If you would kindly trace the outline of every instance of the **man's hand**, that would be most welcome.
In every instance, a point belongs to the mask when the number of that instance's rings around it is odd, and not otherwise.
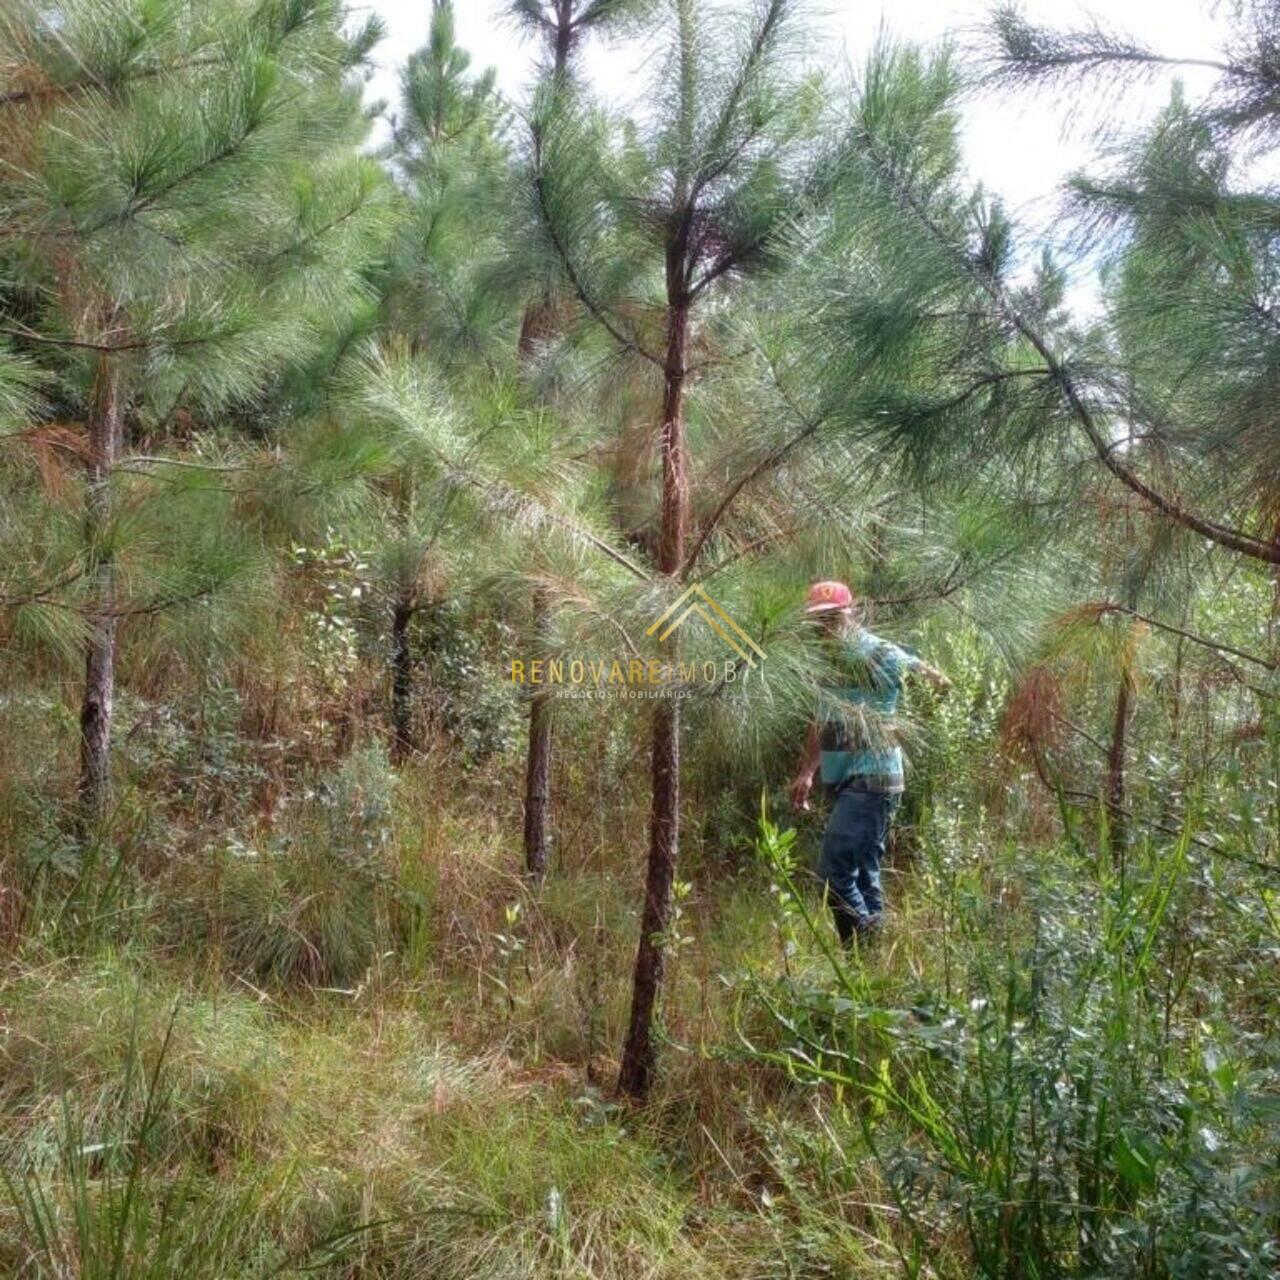
[[[806,734],[805,745],[797,773],[790,792],[791,803],[796,813],[809,810],[809,798],[821,759],[821,728],[815,720],[809,726]]]
[[[813,785],[813,776],[809,774],[803,774],[796,778],[792,785],[790,795],[792,806],[797,812],[808,811],[810,807],[809,798]]]
[[[926,667],[924,672],[925,677],[935,692],[943,696],[950,691],[953,686],[951,680],[942,672],[932,667]]]

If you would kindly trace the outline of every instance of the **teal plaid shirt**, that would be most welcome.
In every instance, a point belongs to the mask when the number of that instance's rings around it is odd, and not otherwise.
[[[849,637],[841,639],[831,661],[836,674],[821,696],[818,716],[822,734],[821,775],[823,783],[836,788],[856,779],[873,791],[900,792],[904,789],[903,756],[895,735],[893,722],[906,673],[923,665],[920,659],[902,648],[861,629]]]

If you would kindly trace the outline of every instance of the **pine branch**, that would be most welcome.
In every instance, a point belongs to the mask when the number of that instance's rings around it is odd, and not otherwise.
[[[142,67],[119,78],[105,82],[95,76],[83,76],[62,83],[0,93],[0,107],[19,105],[43,100],[72,97],[78,94],[107,88],[116,89],[132,84],[188,70],[196,70],[227,65],[227,59],[221,55],[178,60],[173,63]]]
[[[666,369],[663,358],[647,350],[636,339],[626,336],[613,322],[606,309],[592,298],[574,265],[567,248],[557,230],[547,205],[544,177],[540,174],[535,176],[534,183],[541,218],[566,278],[574,294],[588,312],[620,346],[640,356],[660,369]]]
[[[787,528],[776,530],[751,540],[714,564],[700,576],[699,582],[707,582],[734,564],[758,551],[777,544],[790,541],[802,528],[797,524]]]
[[[571,21],[574,28],[619,27],[628,20],[641,17],[646,11],[654,7],[654,0],[589,0],[580,14]]]
[[[87,569],[83,564],[67,571],[54,583],[22,596],[10,597],[0,597],[0,608],[15,609],[35,604],[46,605],[53,607],[66,607],[54,598],[54,593],[71,585],[85,576]]]
[[[274,469],[276,463],[252,463],[240,464],[214,463],[148,455],[130,455],[115,466],[116,471],[128,470],[135,466],[162,466],[210,472],[242,473],[266,471]],[[152,474],[144,470],[137,474]]]
[[[226,583],[220,582],[205,585],[190,592],[162,598],[139,605],[112,610],[109,616],[117,618],[152,616],[183,605],[196,602],[210,597]]]
[[[693,283],[689,290],[689,300],[694,300],[719,278],[733,270],[744,260],[763,249],[775,233],[775,228],[771,229],[743,245],[728,249]]]
[[[649,581],[650,575],[641,567],[623,553],[585,526],[528,494],[520,492],[515,493],[506,487],[473,474],[461,476],[463,482],[484,492],[494,494],[504,501],[514,496],[522,503],[536,506],[540,517],[581,539],[641,581]]]
[[[1280,669],[1280,662],[1253,654],[1219,641],[1212,640],[1172,624],[1160,621],[1127,606],[1112,602],[1104,602],[1094,606],[1099,617],[1114,613],[1123,614],[1154,628],[1180,637],[1214,652],[1229,654],[1240,659],[1260,666],[1269,671]]]
[[[786,11],[793,0],[768,0],[737,75],[725,96],[718,120],[708,141],[706,153],[709,157],[726,144],[743,101],[786,17]],[[744,136],[727,157],[695,176],[689,202],[691,207],[697,202],[698,194],[729,168],[759,132],[758,127],[744,131]]]
[[[763,475],[779,466],[788,456],[819,431],[824,423],[824,417],[809,418],[800,408],[791,396],[772,361],[765,357],[774,385],[792,414],[801,425],[800,430],[769,452],[732,484],[708,519],[704,521],[678,575],[683,579],[696,564],[708,540],[743,491]]]
[[[41,345],[92,351],[109,354],[152,350],[159,346],[169,350],[183,350],[198,347],[223,340],[226,333],[212,333],[199,337],[170,339],[158,338],[144,338],[115,343],[94,342],[86,339],[72,339],[43,334],[25,327],[16,328],[0,325],[0,334]]]
[[[973,579],[960,576],[963,565],[962,559],[957,558],[942,579],[932,586],[904,596],[893,598],[873,598],[868,602],[883,607],[898,607],[930,601],[944,601],[956,594],[970,584]],[[1012,550],[1005,558],[1013,555]]]
[[[1098,26],[1078,31],[1059,31],[1031,24],[1015,6],[1005,6],[997,10],[989,25],[996,45],[995,65],[988,78],[996,83],[1017,84],[1087,75],[1105,69],[1124,71],[1186,67],[1206,68],[1227,76],[1257,78],[1256,74],[1236,64],[1212,59],[1163,55],[1127,36],[1110,33]]]
[[[22,327],[0,326],[0,334],[28,342],[64,348],[88,350],[98,352],[120,352],[145,348],[148,343],[136,341],[121,343],[103,343],[80,339],[63,338],[44,334]]]
[[[1112,442],[1107,441],[1078,384],[1045,335],[1014,304],[990,267],[976,261],[944,232],[906,184],[899,181],[870,138],[863,136],[863,144],[886,188],[898,204],[910,214],[938,246],[944,249],[981,288],[1002,316],[1038,353],[1051,380],[1058,386],[1067,405],[1102,465],[1119,481],[1164,516],[1224,547],[1272,564],[1280,564],[1280,541],[1268,541],[1202,517],[1184,507],[1180,501],[1155,489],[1117,458]]]
[[[271,253],[261,261],[261,265],[270,266],[288,256],[298,253],[316,243],[330,232],[350,221],[368,206],[363,194],[360,199],[339,215],[311,231],[306,235]]]

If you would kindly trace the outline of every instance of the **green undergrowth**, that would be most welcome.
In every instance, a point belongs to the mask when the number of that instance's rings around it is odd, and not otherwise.
[[[648,1108],[621,1106],[612,1093],[638,919],[633,882],[638,846],[570,847],[544,887],[528,889],[491,794],[438,798],[411,772],[387,790],[384,770],[357,759],[272,826],[180,847],[165,863],[126,839],[115,846],[124,869],[98,858],[26,882],[26,915],[0,970],[0,1274],[18,1277],[418,1277],[799,1280],[885,1276],[1264,1277],[1276,1264],[1280,898],[1243,843],[1211,856],[1191,837],[1141,835],[1115,857],[1103,830],[1032,843],[965,800],[918,812],[885,878],[893,914],[866,951],[841,957],[808,874],[816,830],[763,824],[729,849],[691,848],[660,1013],[661,1079]]]

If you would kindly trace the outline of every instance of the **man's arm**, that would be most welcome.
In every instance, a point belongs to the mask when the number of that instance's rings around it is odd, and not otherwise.
[[[798,772],[791,789],[791,801],[794,809],[804,811],[809,809],[809,797],[821,758],[821,732],[817,721],[811,723],[808,729]]]
[[[952,688],[952,681],[941,671],[927,663],[919,661],[912,672],[918,675],[930,684],[937,693],[944,694]]]
[[[909,677],[918,677],[924,680],[939,694],[945,694],[952,686],[951,680],[941,671],[926,662],[918,656],[893,645],[893,650],[899,663],[899,671]]]

